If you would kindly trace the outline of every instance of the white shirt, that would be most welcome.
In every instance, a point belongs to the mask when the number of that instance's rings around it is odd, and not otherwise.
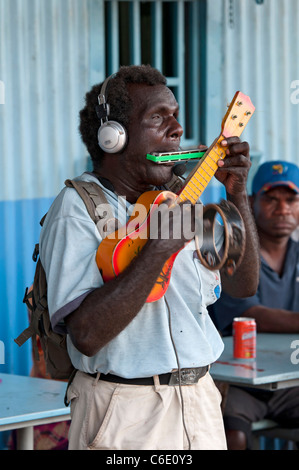
[[[128,378],[145,377],[169,372],[178,368],[176,350],[180,368],[205,366],[214,362],[223,351],[223,343],[207,311],[207,306],[215,302],[220,295],[220,276],[218,271],[210,271],[203,267],[196,256],[195,245],[193,241],[178,253],[173,266],[169,286],[165,295],[170,309],[169,313],[164,297],[152,303],[146,303],[128,326],[93,357],[88,357],[80,353],[67,337],[68,350],[74,366],[81,371],[92,373],[98,371]],[[73,188],[64,188],[53,203],[47,215],[40,237],[40,257],[47,276],[49,310],[53,328],[62,329],[65,316],[74,311],[91,291],[102,286],[103,281],[95,260],[97,249],[102,240],[96,226],[88,214],[82,200]],[[101,186],[120,223],[125,225],[129,218],[127,210],[130,206],[123,198],[121,202],[114,193],[103,187],[93,175],[85,173],[79,179],[95,182]]]

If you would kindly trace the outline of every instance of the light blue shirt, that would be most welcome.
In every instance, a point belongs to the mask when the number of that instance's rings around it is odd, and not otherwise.
[[[93,357],[87,357],[77,350],[68,336],[67,341],[69,354],[76,369],[91,373],[98,371],[128,378],[145,377],[169,372],[178,368],[177,354],[180,368],[205,366],[214,362],[223,351],[223,343],[207,311],[207,306],[215,302],[221,293],[220,276],[218,271],[210,271],[203,267],[197,257],[194,242],[190,242],[176,257],[173,267],[169,286],[165,295],[169,306],[169,312],[164,297],[157,301],[145,304],[129,325]],[[95,260],[97,249],[102,240],[96,226],[88,214],[82,200],[73,188],[64,188],[55,200],[48,213],[40,236],[40,255],[47,277],[49,311],[53,328],[64,331],[63,319],[78,307],[89,293],[104,284]],[[130,204],[107,189],[101,186],[120,224],[125,225],[129,218],[128,211]],[[84,173],[79,179],[101,183],[92,175]]]

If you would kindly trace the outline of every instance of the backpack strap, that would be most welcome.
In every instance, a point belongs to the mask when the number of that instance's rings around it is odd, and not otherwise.
[[[113,231],[117,230],[118,222],[114,215],[105,195],[103,191],[99,185],[92,182],[78,181],[67,179],[64,184],[68,187],[74,188],[78,193],[84,202],[89,215],[96,225],[102,238],[104,238]]]
[[[47,215],[47,213],[45,214],[44,215],[40,221],[40,225],[43,226],[43,224]]]
[[[184,180],[180,177],[175,175],[174,174],[172,178],[165,186],[165,188],[169,191],[171,191],[177,194],[181,191],[185,184]]]
[[[23,300],[23,301],[27,306],[29,310],[30,314],[30,323],[28,327],[14,340],[20,346],[24,344],[28,339],[32,337],[34,349],[37,357],[38,356],[35,338],[36,332],[39,328],[40,324],[40,320],[43,313],[47,308],[47,285],[46,276],[40,260],[38,258],[34,279],[33,285],[30,289],[27,286]],[[32,315],[32,311],[36,311],[34,315]],[[42,296],[39,294],[43,292]],[[35,299],[38,299],[37,303]]]

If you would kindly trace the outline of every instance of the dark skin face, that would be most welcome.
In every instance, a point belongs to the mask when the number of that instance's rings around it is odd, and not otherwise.
[[[299,223],[299,195],[287,187],[283,186],[278,186],[261,195],[255,197],[253,204],[254,213],[260,237],[272,239],[288,239],[291,234],[297,227]]]
[[[177,119],[179,110],[177,101],[171,91],[163,85],[151,86],[140,84],[130,84],[129,91],[133,97],[133,108],[128,129],[129,140],[127,146],[121,154],[111,155],[105,157],[99,173],[103,175],[111,181],[117,193],[126,196],[130,202],[135,202],[139,195],[155,186],[163,185],[171,179],[173,163],[160,165],[154,163],[146,159],[146,153],[178,151],[183,130]]]

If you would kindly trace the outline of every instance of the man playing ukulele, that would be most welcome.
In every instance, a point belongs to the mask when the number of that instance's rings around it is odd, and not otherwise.
[[[243,218],[246,230],[246,248],[242,263],[234,275],[229,277],[203,267],[196,255],[194,239],[187,239],[182,227],[179,236],[164,239],[160,234],[171,219],[174,230],[181,219],[183,208],[187,206],[193,218],[195,214],[194,206],[187,202],[164,209],[158,236],[149,240],[125,270],[108,282],[104,282],[96,261],[96,254],[102,239],[77,193],[72,188],[65,188],[54,202],[47,216],[41,235],[41,259],[47,275],[49,308],[53,327],[67,330],[69,353],[77,372],[67,392],[72,408],[72,420],[69,441],[72,449],[226,449],[226,443],[220,406],[220,396],[208,372],[209,367],[222,353],[223,343],[207,312],[207,306],[217,300],[221,288],[233,295],[248,296],[256,293],[259,264],[257,241],[246,192],[247,175],[250,167],[249,146],[235,136],[221,141],[227,157],[219,162],[215,177],[225,185],[228,200],[235,204]],[[178,104],[161,73],[149,66],[124,66],[107,83],[105,97],[109,110],[108,122],[117,122],[122,130],[108,128],[102,115],[101,85],[94,86],[86,96],[86,104],[80,115],[80,133],[93,161],[93,172],[81,175],[79,179],[96,183],[102,188],[120,227],[127,223],[132,207],[144,192],[163,187],[173,176],[173,163],[157,164],[145,158],[148,153],[178,151],[183,130],[178,121]],[[178,251],[166,293],[153,303],[146,301],[167,259]],[[112,148],[116,131],[116,150]]]

